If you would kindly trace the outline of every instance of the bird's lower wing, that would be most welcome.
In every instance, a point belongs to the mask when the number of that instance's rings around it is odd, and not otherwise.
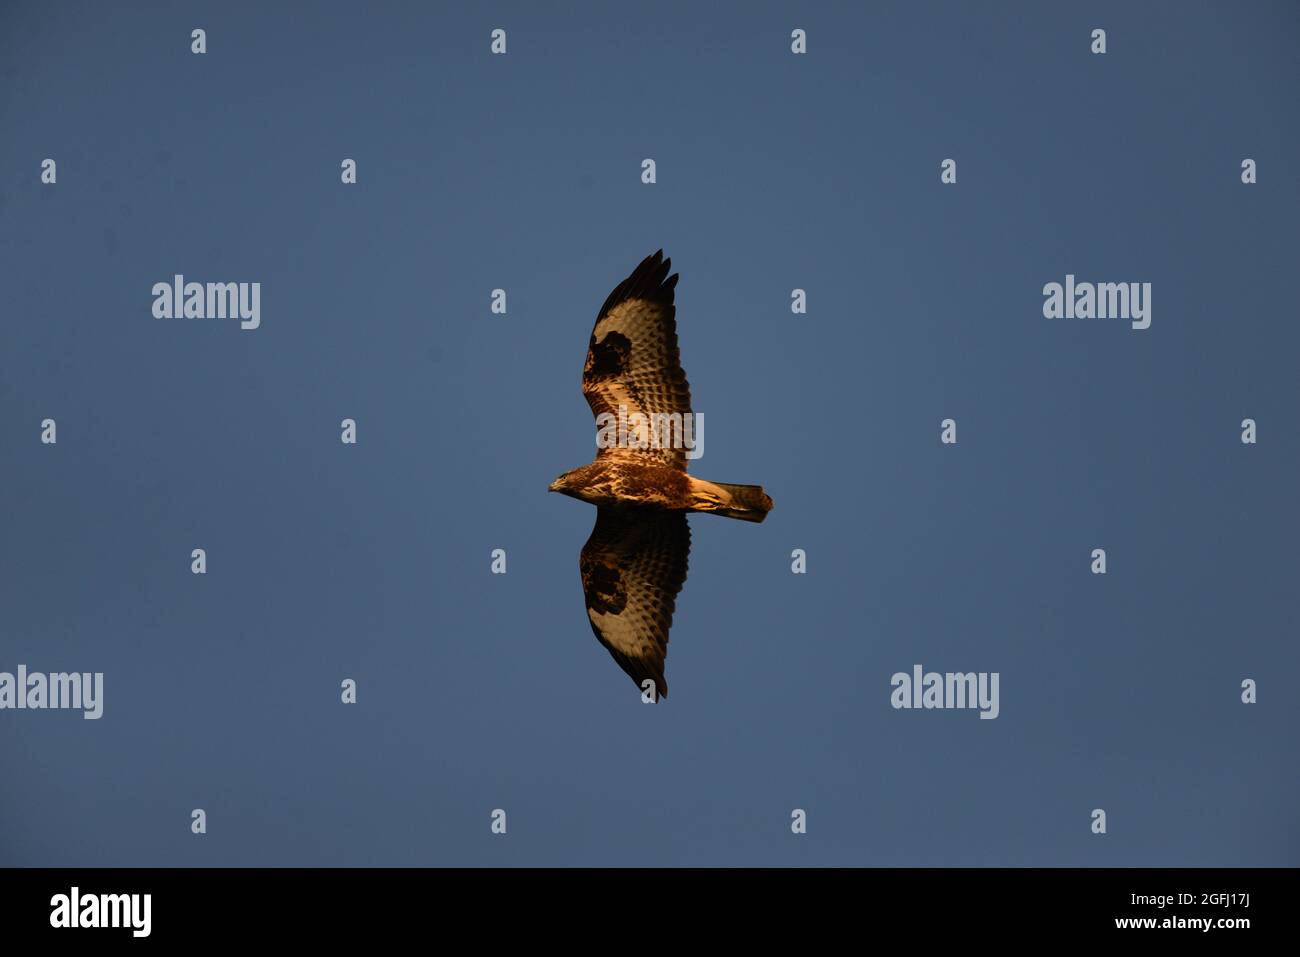
[[[599,508],[594,529],[580,555],[580,569],[587,609],[594,634],[624,671],[642,688],[646,678],[654,682],[658,698],[668,695],[664,667],[676,597],[686,579],[690,537],[686,515],[682,512],[654,512],[625,509]]]

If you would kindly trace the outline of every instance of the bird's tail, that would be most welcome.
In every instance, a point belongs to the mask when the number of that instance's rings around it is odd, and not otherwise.
[[[710,482],[693,478],[693,510],[710,512],[724,516],[757,523],[761,523],[774,506],[772,499],[767,495],[761,486]]]

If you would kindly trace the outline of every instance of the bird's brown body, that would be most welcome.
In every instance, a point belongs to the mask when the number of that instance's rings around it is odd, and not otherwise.
[[[689,385],[680,363],[675,320],[674,290],[678,279],[661,251],[643,260],[633,273],[613,290],[598,314],[583,371],[582,390],[597,420],[599,452],[593,462],[557,477],[550,489],[598,506],[597,522],[579,560],[589,620],[595,635],[644,693],[667,695],[664,665],[675,600],[686,578],[690,537],[685,512],[706,512],[761,523],[774,505],[761,487],[710,482],[688,475],[688,448],[658,442],[655,422],[692,416]],[[604,423],[633,421],[632,442],[612,445],[600,444]]]
[[[758,486],[738,486],[701,480],[675,467],[629,462],[623,455],[601,456],[588,465],[568,472],[551,489],[602,507],[643,508],[671,511],[711,512],[761,523],[773,506],[771,500]]]

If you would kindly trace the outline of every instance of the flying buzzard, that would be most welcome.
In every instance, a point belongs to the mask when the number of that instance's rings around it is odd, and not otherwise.
[[[675,599],[686,578],[690,538],[685,512],[700,511],[761,523],[774,504],[760,486],[713,483],[687,474],[688,452],[679,427],[692,417],[689,385],[681,366],[676,331],[674,293],[678,278],[660,250],[647,258],[609,294],[596,319],[584,367],[582,389],[597,421],[599,451],[592,463],[559,476],[548,489],[598,505],[597,521],[579,559],[588,616],[595,636],[644,692],[653,681],[656,698],[668,695],[664,667]],[[615,421],[619,424],[619,441],[601,441]]]

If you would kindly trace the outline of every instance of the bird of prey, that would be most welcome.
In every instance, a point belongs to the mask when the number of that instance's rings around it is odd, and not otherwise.
[[[681,423],[692,419],[690,388],[681,366],[676,329],[674,294],[678,279],[661,250],[643,260],[608,296],[595,321],[583,370],[582,389],[598,424],[598,451],[592,463],[560,475],[548,488],[598,506],[595,526],[580,555],[580,572],[592,632],[651,701],[668,695],[664,667],[675,600],[686,578],[690,538],[687,511],[708,512],[752,522],[762,522],[774,504],[760,486],[708,482],[687,474],[688,452]],[[618,437],[611,436],[613,423],[619,423]]]

